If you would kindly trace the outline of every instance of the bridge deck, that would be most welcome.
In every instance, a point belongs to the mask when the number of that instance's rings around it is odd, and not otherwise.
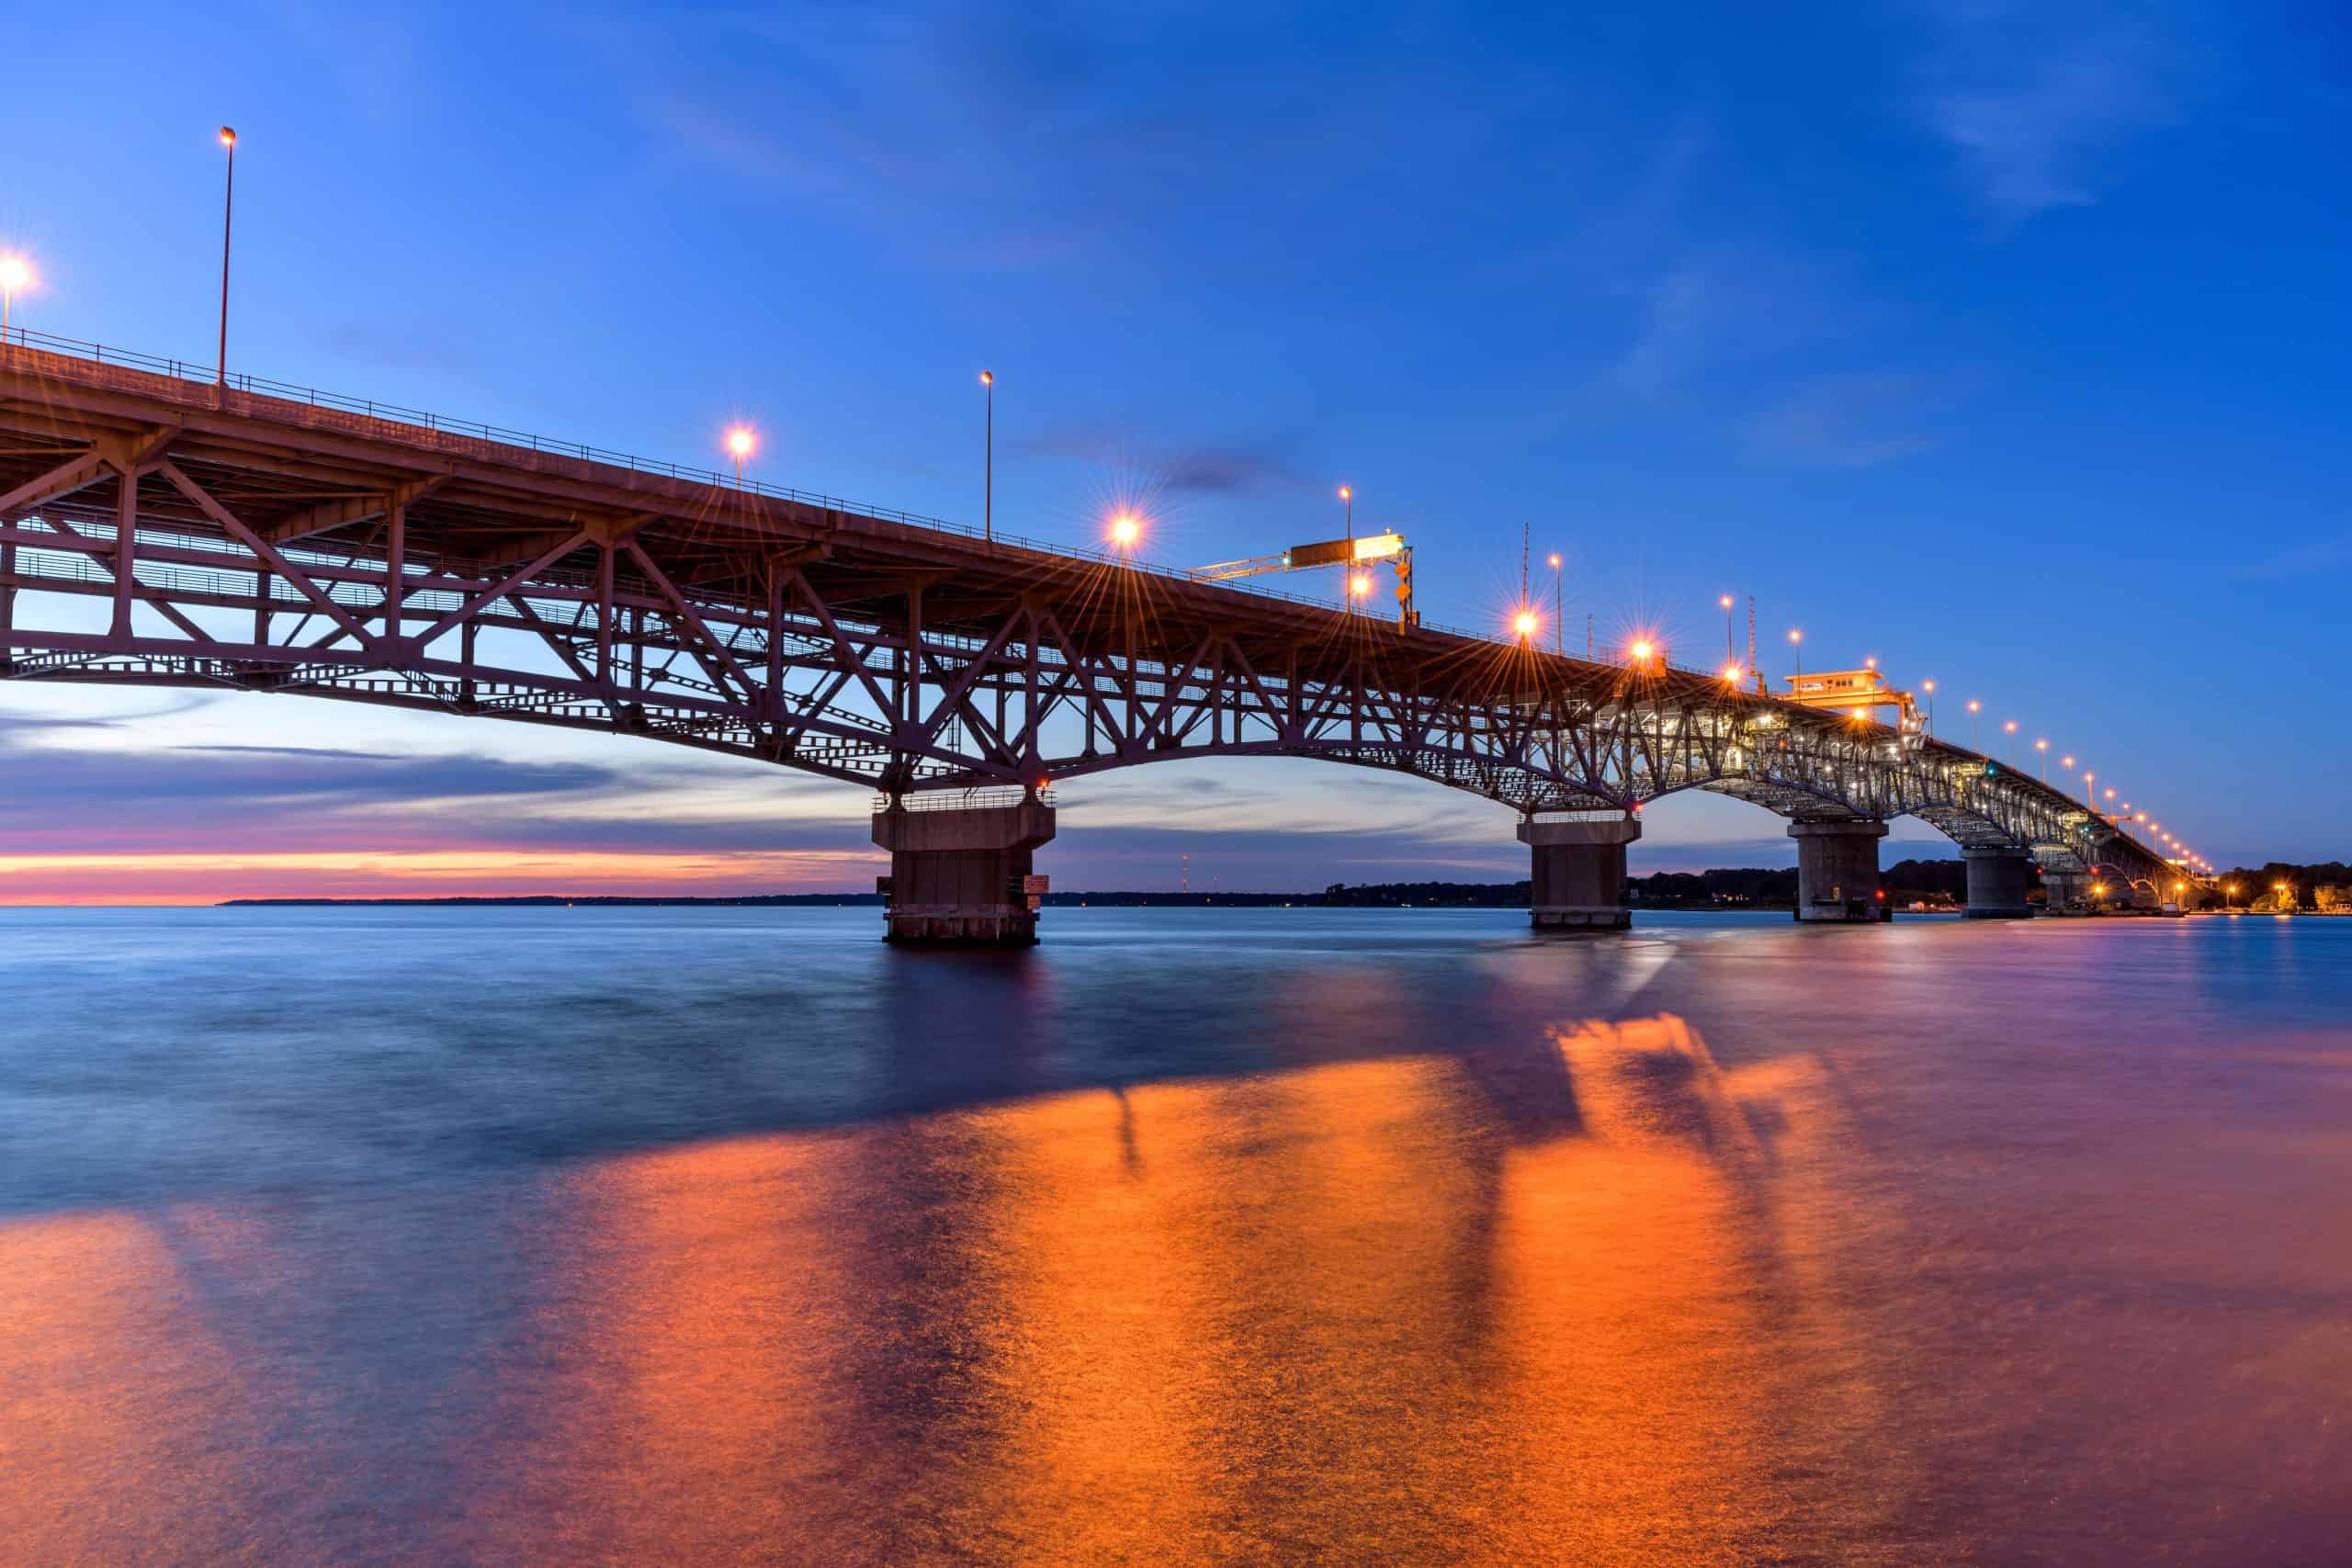
[[[1081,553],[1000,539],[816,496],[729,484],[559,444],[502,440],[333,400],[321,403],[12,344],[0,348],[0,604],[12,677],[220,683],[620,730],[740,752],[892,790],[1030,781],[1184,755],[1299,754],[1409,772],[1532,810],[1630,808],[1679,787],[1714,788],[1791,816],[1873,818],[1915,811],[1963,842],[2019,843],[2074,863],[2120,837],[2079,803],[1963,750],[1732,688],[1713,673],[1590,661],[1434,626],[1417,627]],[[106,626],[27,625],[19,594],[112,603]],[[511,651],[492,661],[476,645],[484,632]]]

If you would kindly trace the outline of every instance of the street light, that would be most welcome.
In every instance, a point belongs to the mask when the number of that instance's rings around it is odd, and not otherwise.
[[[1981,701],[1973,699],[1967,703],[1967,709],[1972,718],[1972,748],[1981,755],[1981,728],[1978,716],[1981,710]]]
[[[1801,649],[1803,635],[1801,629],[1792,628],[1787,635],[1792,648],[1793,673],[1801,675],[1802,671],[1801,658]]]
[[[2037,750],[2041,755],[2042,782],[2047,785],[2048,780],[2048,758],[2049,743],[2046,739],[2037,739],[2034,744]]]
[[[1349,539],[1352,540],[1354,536],[1352,526],[1352,487],[1343,485],[1338,489],[1338,497],[1342,500],[1346,509],[1346,533]]]
[[[1111,539],[1124,556],[1131,556],[1133,547],[1140,537],[1142,520],[1133,511],[1123,511],[1112,518],[1109,530]]]
[[[739,490],[742,483],[742,468],[744,460],[756,447],[756,435],[749,427],[739,424],[729,429],[725,439],[725,446],[733,460],[735,479]]]
[[[1744,671],[1736,662],[1727,664],[1724,671],[1724,678],[1727,685],[1736,689],[1740,683]]]
[[[1733,663],[1736,659],[1734,619],[1733,614],[1735,600],[1733,595],[1726,593],[1719,596],[1719,606],[1724,611],[1726,621],[1726,665]]]
[[[2015,738],[2019,728],[2016,720],[2006,721],[2004,727],[2006,735],[2010,738],[2007,757],[2014,767]]]
[[[1355,599],[1362,599],[1371,592],[1374,585],[1372,574],[1367,571],[1358,570],[1351,573],[1348,584],[1351,596]]]
[[[36,286],[37,280],[29,265],[20,254],[0,255],[0,341],[5,341],[12,310],[13,297],[15,293]]]
[[[1654,651],[1653,644],[1646,638],[1636,638],[1630,646],[1628,650],[1633,663],[1637,668],[1647,669]]]
[[[224,193],[223,250],[218,351],[216,356],[216,387],[225,388],[225,352],[229,291],[231,227],[233,194],[233,161],[237,137],[233,128],[223,125],[218,133],[220,143],[227,151]]]
[[[986,430],[984,446],[984,541],[992,545],[992,445],[993,424],[993,372],[984,369],[978,375],[985,390],[986,401]]]
[[[1513,625],[1516,634],[1522,644],[1527,643],[1538,629],[1539,620],[1535,614],[1523,608],[1517,613]]]
[[[1937,683],[1932,678],[1922,682],[1923,688],[1928,696],[1928,730],[1932,735],[1934,728],[1934,696]]]

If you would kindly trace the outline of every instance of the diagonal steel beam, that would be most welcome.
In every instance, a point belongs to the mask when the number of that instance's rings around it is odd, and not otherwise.
[[[587,533],[581,530],[511,572],[490,587],[438,619],[414,640],[421,649],[531,579],[588,540]]]
[[[321,591],[312,581],[189,478],[167,458],[158,468],[169,482],[209,516],[276,571],[365,648],[373,643],[357,621],[327,593]]]
[[[95,450],[75,457],[0,496],[0,515],[34,510],[82,490],[109,472],[109,464]]]
[[[729,675],[740,688],[743,698],[756,708],[760,700],[759,688],[728,648],[632,536],[624,546],[670,606],[719,660],[716,668],[706,656],[696,655],[715,683],[724,688]]]

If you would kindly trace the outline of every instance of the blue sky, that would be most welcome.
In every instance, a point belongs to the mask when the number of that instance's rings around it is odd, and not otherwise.
[[[1697,663],[1722,636],[1717,594],[1756,595],[1767,669],[1782,674],[1792,625],[1817,668],[1877,657],[1903,682],[1936,677],[1944,731],[1972,694],[2147,801],[2217,863],[2352,854],[2339,812],[2352,747],[2339,721],[2352,564],[2352,27],[2338,7],[1918,4],[1835,9],[1710,6],[1476,12],[1431,7],[381,7],[346,17],[302,5],[51,8],[10,28],[12,76],[74,86],[13,116],[0,236],[41,270],[19,320],[60,333],[209,359],[218,279],[219,123],[240,129],[232,366],[655,456],[715,461],[717,431],[740,413],[763,431],[760,477],[938,515],[978,517],[980,366],[998,372],[998,524],[1046,540],[1091,540],[1108,496],[1148,497],[1154,558],[1183,565],[1261,551],[1331,530],[1339,482],[1358,488],[1358,521],[1408,533],[1431,620],[1487,624],[1514,594],[1521,528],[1567,557],[1570,625],[1657,626]],[[272,700],[73,696],[0,690],[0,798],[45,812],[43,837],[100,859],[139,780],[183,779],[191,800],[266,788],[391,875],[427,821],[466,820],[468,853],[644,855],[648,875],[719,885],[870,886],[856,792],[651,747]],[[1502,809],[1402,781],[1302,764],[1181,764],[1084,781],[1051,855],[1063,886],[1166,886],[1182,852],[1227,887],[1525,872]],[[1646,865],[1786,863],[1780,823],[1736,802],[1677,797],[1647,814]],[[175,824],[192,857],[269,854],[216,824]]]

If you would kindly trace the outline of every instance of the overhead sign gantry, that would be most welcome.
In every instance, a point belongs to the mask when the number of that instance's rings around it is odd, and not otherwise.
[[[1394,570],[1396,581],[1395,592],[1400,607],[1400,625],[1409,626],[1419,624],[1413,606],[1413,548],[1395,531],[1385,533],[1293,546],[1279,553],[1212,564],[1188,572],[1188,577],[1200,581],[1225,581],[1263,575],[1336,566],[1350,573],[1349,598],[1354,599],[1369,587],[1368,568],[1386,561]]]

